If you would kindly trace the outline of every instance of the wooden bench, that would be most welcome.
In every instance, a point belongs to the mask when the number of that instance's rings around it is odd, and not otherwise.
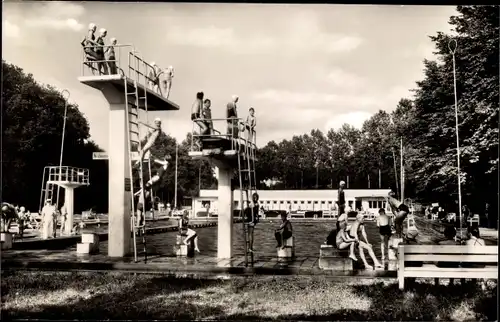
[[[426,245],[399,245],[398,250],[398,274],[399,288],[404,290],[404,279],[408,277],[414,278],[418,277],[423,278],[462,278],[479,279],[483,278],[490,279],[497,279],[498,271],[498,250],[497,246]]]

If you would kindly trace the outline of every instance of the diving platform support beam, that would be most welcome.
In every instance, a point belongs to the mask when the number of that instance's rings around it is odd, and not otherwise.
[[[218,162],[218,207],[219,211],[218,218],[218,222],[217,259],[230,259],[233,254],[233,194],[231,184],[231,180],[234,172],[233,168]]]

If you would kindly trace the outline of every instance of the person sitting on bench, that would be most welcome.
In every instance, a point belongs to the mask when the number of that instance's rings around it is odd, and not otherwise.
[[[384,267],[378,260],[375,255],[371,245],[368,241],[366,233],[363,222],[364,222],[364,215],[359,213],[356,217],[356,221],[351,225],[349,232],[349,237],[353,238],[358,244],[359,250],[359,254],[364,264],[367,269],[372,269],[373,267],[367,263],[364,253],[365,248],[367,250],[374,263],[376,267]],[[358,232],[361,232],[364,242],[359,239]]]
[[[477,226],[473,226],[468,233],[469,237],[468,235],[469,239],[466,241],[466,245],[475,246],[484,246],[486,245],[484,239],[480,238],[480,234],[479,229]]]
[[[392,190],[386,198],[391,210],[395,216],[394,221],[396,232],[397,238],[402,238],[403,234],[403,223],[406,218],[410,212],[408,206],[402,202],[394,198],[395,194]]]
[[[279,228],[275,230],[275,237],[278,244],[277,247],[278,248],[284,249],[286,245],[286,240],[292,237],[292,227],[291,223],[288,219],[287,217],[287,213],[281,213],[282,223]]]
[[[189,227],[188,211],[186,209],[183,213],[182,217],[178,220],[179,226],[179,232],[181,233],[181,237],[185,235],[187,237],[183,240],[184,245],[188,245],[189,241],[192,239],[194,243],[194,247],[195,251],[199,253],[200,251],[198,247],[198,237],[195,231],[190,228]]]

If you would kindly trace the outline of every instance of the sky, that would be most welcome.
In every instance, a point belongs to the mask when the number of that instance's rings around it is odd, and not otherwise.
[[[78,78],[82,73],[82,48],[80,44],[90,22],[108,30],[107,44],[113,36],[122,44],[133,44],[147,62],[155,62],[162,67],[174,66],[175,72],[170,99],[181,107],[179,111],[150,113],[150,118],[162,117],[164,131],[181,141],[192,128],[190,113],[196,92],[203,91],[212,102],[212,118],[224,118],[226,105],[234,94],[239,96],[239,115],[245,117],[249,107],[255,107],[257,120],[257,145],[262,146],[271,140],[279,141],[317,129],[327,132],[330,128],[339,129],[345,122],[360,129],[365,120],[382,109],[389,112],[395,109],[399,99],[413,95],[409,92],[421,78],[424,58],[432,59],[434,46],[427,36],[450,31],[449,17],[457,12],[453,6],[309,5],[221,4],[66,2],[3,2],[2,31],[3,59],[24,69],[39,81],[70,92],[70,102],[76,103],[89,122],[91,138],[106,150],[108,146],[108,103],[100,92],[79,82]]]

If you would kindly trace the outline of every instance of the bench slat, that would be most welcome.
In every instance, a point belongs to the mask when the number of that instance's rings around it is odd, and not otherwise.
[[[405,252],[404,261],[424,261],[457,262],[464,262],[497,263],[498,261],[498,254],[485,255],[483,254],[421,254],[406,254],[406,247]]]
[[[418,277],[441,278],[483,278],[498,279],[498,267],[494,266],[487,266],[483,268],[444,268],[438,267],[434,265],[425,265],[421,267],[409,267],[405,268],[404,273],[404,277]]]
[[[482,246],[454,245],[400,245],[400,247],[404,247],[404,252],[405,256],[411,254],[498,254],[498,246]]]

